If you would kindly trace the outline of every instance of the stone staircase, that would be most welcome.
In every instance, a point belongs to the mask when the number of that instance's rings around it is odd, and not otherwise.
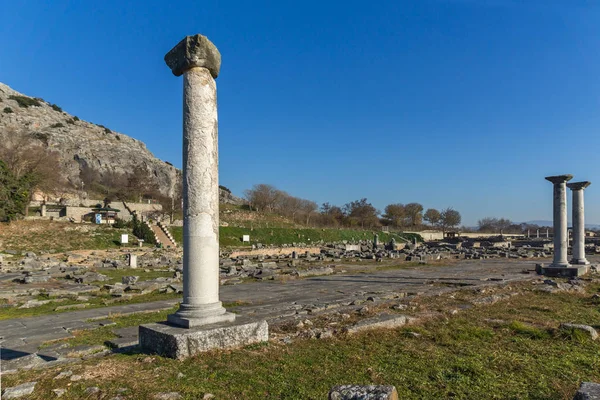
[[[163,247],[171,247],[175,248],[177,245],[171,234],[163,223],[158,222],[156,225],[152,224],[148,224],[154,233],[157,241],[160,245],[161,243]]]

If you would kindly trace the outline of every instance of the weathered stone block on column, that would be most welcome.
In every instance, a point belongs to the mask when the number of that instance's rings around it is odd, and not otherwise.
[[[586,265],[590,264],[585,255],[585,227],[584,204],[584,189],[588,187],[592,182],[585,181],[583,182],[576,182],[567,184],[567,186],[572,192],[572,213],[573,235],[572,258],[570,262],[575,265]]]
[[[169,324],[182,328],[199,327],[197,332],[187,331],[183,335],[179,329],[166,329],[164,325],[157,324],[140,327],[140,343],[144,349],[162,352],[160,343],[181,343],[185,340],[173,339],[185,337],[188,342],[213,338],[207,341],[217,347],[226,347],[265,340],[264,330],[253,329],[255,322],[248,322],[248,326],[235,324],[236,328],[225,325],[235,320],[235,314],[227,312],[219,299],[219,205],[218,156],[218,129],[216,79],[220,71],[221,56],[215,45],[202,35],[186,37],[165,55],[165,61],[175,76],[183,76],[183,205],[184,222],[183,233],[183,300],[178,311],[167,318]],[[199,351],[208,350],[207,346],[194,346]],[[238,337],[245,334],[251,335],[242,340]],[[212,340],[220,334],[220,339]]]

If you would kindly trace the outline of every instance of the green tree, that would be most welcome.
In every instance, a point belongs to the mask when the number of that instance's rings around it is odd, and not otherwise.
[[[4,222],[14,220],[24,215],[25,212],[25,208],[29,198],[29,192],[26,181],[25,179],[17,180],[4,161],[0,160],[0,221]]]

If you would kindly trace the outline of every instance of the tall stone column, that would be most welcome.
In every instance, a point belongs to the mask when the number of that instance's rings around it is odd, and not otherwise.
[[[592,182],[585,181],[583,182],[577,182],[566,184],[572,191],[572,213],[573,233],[572,258],[571,263],[578,265],[588,265],[589,263],[585,256],[585,228],[584,205],[584,189],[588,187]]]
[[[553,218],[554,240],[554,257],[553,262],[549,267],[569,267],[570,265],[567,260],[568,243],[567,228],[567,207],[566,182],[572,179],[573,175],[548,176],[545,179],[553,183]]]
[[[167,316],[167,323],[144,324],[139,327],[139,343],[141,349],[177,359],[187,358],[201,352],[219,348],[230,348],[268,341],[268,323],[264,320],[257,320],[247,315],[236,315],[228,312],[223,308],[219,294],[219,242],[218,149],[217,103],[215,79],[218,75],[221,59],[219,51],[204,35],[187,36],[164,57],[175,76],[184,76],[183,121],[183,204],[184,223],[183,276],[184,296],[178,312]]]
[[[234,320],[236,315],[225,311],[219,298],[219,204],[218,185],[218,129],[216,84],[215,79],[219,73],[221,58],[219,51],[204,35],[187,36],[165,55],[165,61],[175,76],[183,76],[183,211],[184,215],[183,260],[183,300],[178,311],[168,316],[168,322],[185,327],[189,327]]]

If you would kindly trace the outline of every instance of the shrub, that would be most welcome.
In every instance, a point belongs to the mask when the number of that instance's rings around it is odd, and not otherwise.
[[[5,107],[3,110],[4,113],[8,114],[13,113],[13,110],[9,107]]]
[[[9,99],[16,101],[21,108],[26,108],[30,106],[41,106],[40,102],[36,99],[31,98],[24,96],[20,96],[12,95],[8,97],[10,98]]]
[[[104,129],[104,133],[107,134],[109,134],[113,132],[108,128],[103,125],[96,125]]]
[[[115,222],[112,226],[115,228],[121,229],[124,228],[131,228],[133,227],[133,223],[131,221],[127,222],[122,219],[116,217]]]
[[[152,244],[156,244],[154,233],[148,226],[148,225],[138,220],[137,216],[134,214],[132,222],[133,226],[133,233],[138,239],[142,239],[146,243]]]
[[[61,123],[56,123],[52,125],[51,124],[51,128],[61,128],[65,126]]]
[[[39,132],[35,132],[30,135],[34,138],[41,141],[42,142],[46,145],[48,145],[48,143],[49,135],[45,133]]]
[[[70,119],[66,120],[66,123],[69,124],[74,125],[75,123],[76,122],[72,119]]]
[[[76,116],[74,116],[73,119],[75,121],[79,121],[80,119]]]
[[[51,104],[52,109],[58,112],[63,112],[62,108],[55,104]]]
[[[219,188],[229,193],[231,193],[231,190],[228,188],[222,185],[219,185]]]

